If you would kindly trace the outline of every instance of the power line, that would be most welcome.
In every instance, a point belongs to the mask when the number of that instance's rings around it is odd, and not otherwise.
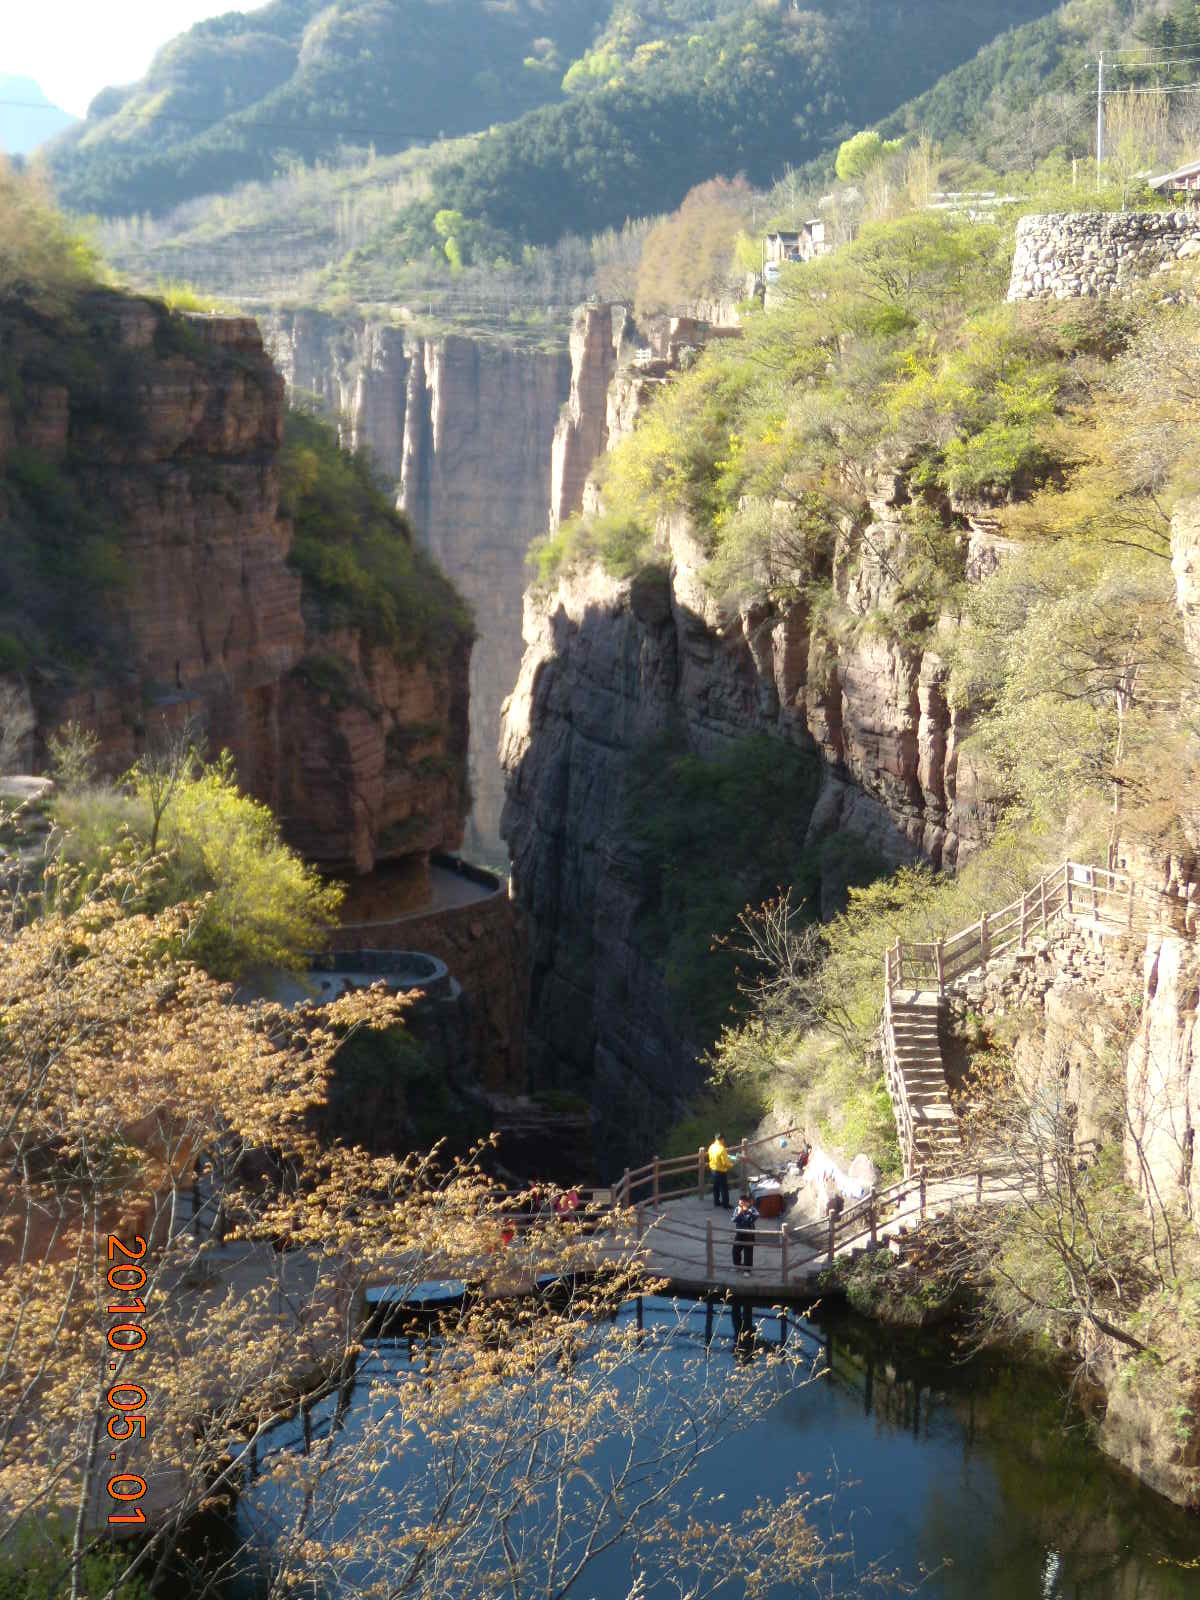
[[[1104,98],[1116,96],[1138,96],[1157,95],[1166,96],[1175,94],[1195,92],[1200,89],[1200,80],[1184,85],[1153,86],[1103,89]]]

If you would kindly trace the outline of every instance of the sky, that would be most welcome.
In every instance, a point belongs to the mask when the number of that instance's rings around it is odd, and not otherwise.
[[[82,117],[92,97],[107,85],[128,83],[142,76],[158,47],[199,20],[233,10],[252,11],[265,0],[243,0],[236,5],[215,0],[108,0],[107,5],[85,0],[0,0],[4,15],[0,33],[0,73],[33,77],[50,100],[72,114]]]

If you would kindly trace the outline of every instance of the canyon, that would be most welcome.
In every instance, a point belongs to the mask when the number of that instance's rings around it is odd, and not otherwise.
[[[545,524],[550,497],[551,442],[567,392],[570,365],[566,353],[511,348],[458,335],[421,339],[405,328],[297,310],[262,317],[264,339],[295,399],[311,398],[337,424],[347,445],[369,453],[373,466],[410,519],[422,543],[472,606],[477,632],[470,668],[469,774],[473,805],[466,824],[466,848],[472,858],[501,867],[507,859],[498,832],[504,783],[497,759],[501,700],[515,682],[521,659],[520,619],[528,545]]]

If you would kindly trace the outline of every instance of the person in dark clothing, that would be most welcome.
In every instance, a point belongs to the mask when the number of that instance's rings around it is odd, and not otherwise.
[[[753,1247],[755,1239],[755,1229],[759,1214],[749,1195],[744,1192],[732,1217],[735,1231],[732,1253],[734,1266],[746,1276],[749,1272],[753,1265]]]

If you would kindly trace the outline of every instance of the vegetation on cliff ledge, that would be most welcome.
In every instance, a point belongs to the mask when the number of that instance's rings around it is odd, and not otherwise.
[[[799,607],[831,660],[875,635],[901,651],[933,651],[1006,826],[953,880],[913,869],[871,887],[851,887],[848,911],[828,924],[798,971],[788,1006],[758,1008],[749,1026],[727,1030],[716,1050],[718,1073],[750,1073],[810,1113],[840,1149],[860,1139],[887,1168],[891,1135],[868,1113],[880,1087],[874,1047],[881,951],[899,936],[921,939],[965,925],[1036,880],[1044,863],[1073,849],[1081,859],[1104,859],[1112,834],[1184,851],[1196,783],[1188,731],[1173,711],[1191,691],[1195,671],[1185,649],[1169,559],[1171,512],[1196,487],[1190,441],[1200,327],[1188,268],[1121,301],[1005,305],[1012,225],[915,212],[864,226],[855,242],[821,261],[785,270],[771,313],[749,316],[743,341],[716,345],[665,389],[601,467],[602,517],[580,519],[535,552],[548,579],[559,564],[600,559],[621,575],[669,558],[661,530],[682,513],[703,550],[714,605],[783,615]],[[1021,551],[982,581],[966,581],[972,528],[982,524]]]
[[[335,429],[308,413],[293,406],[288,410],[281,462],[281,509],[293,520],[294,534],[289,561],[303,576],[305,601],[315,607],[325,629],[358,628],[366,644],[386,646],[398,659],[442,659],[473,637],[473,623],[466,603],[416,542],[410,524],[375,483],[367,459],[341,447]]]

